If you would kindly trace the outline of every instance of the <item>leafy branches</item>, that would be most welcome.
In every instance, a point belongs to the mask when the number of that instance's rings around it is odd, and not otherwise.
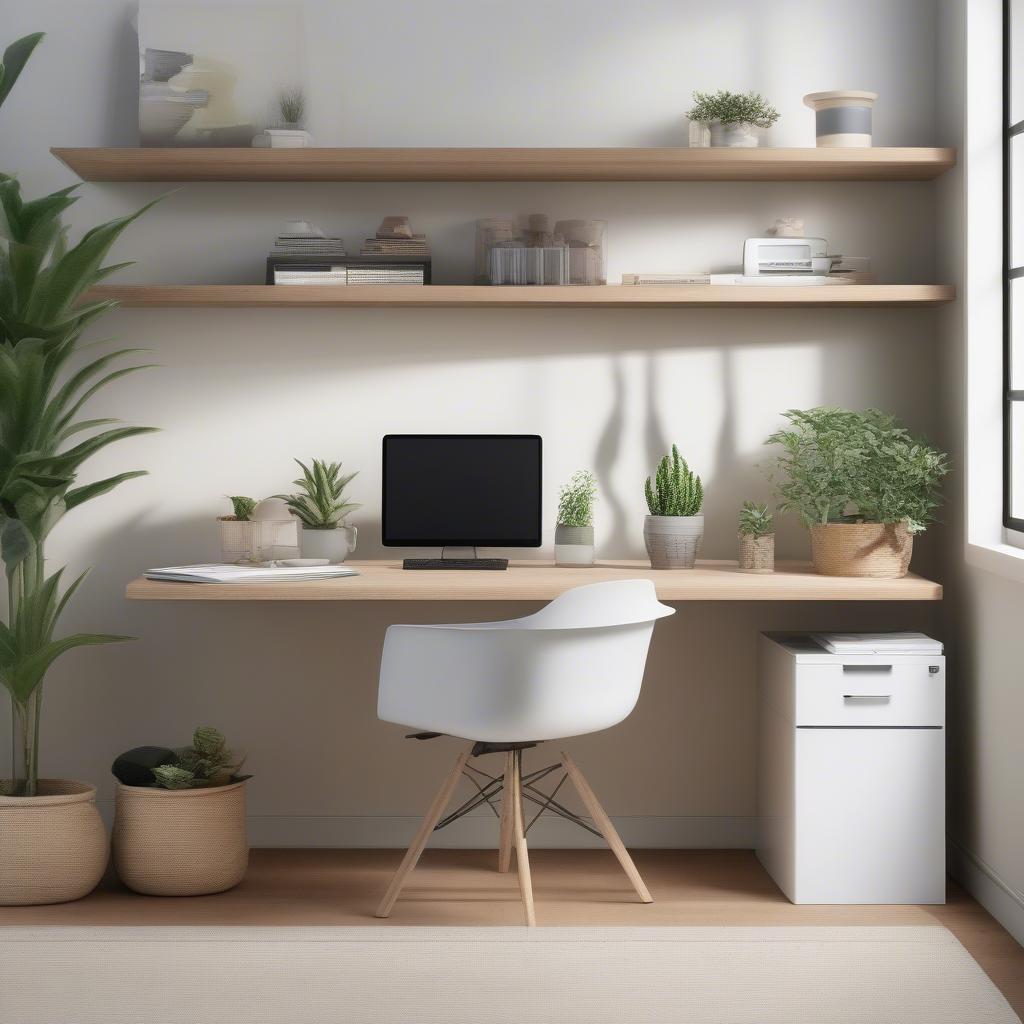
[[[748,500],[743,502],[738,516],[738,530],[739,534],[756,538],[771,535],[773,527],[773,516],[768,510],[767,505],[758,505],[752,501]]]
[[[593,506],[596,500],[597,488],[595,475],[591,472],[586,470],[579,470],[572,475],[569,482],[560,488],[557,518],[557,524],[570,527],[589,527],[593,525]]]
[[[694,92],[693,97],[696,105],[685,115],[692,121],[705,123],[719,121],[723,124],[747,123],[762,128],[771,127],[779,118],[779,112],[760,94],[753,92],[743,94],[722,90],[712,93]]]
[[[344,490],[357,473],[341,474],[341,464],[314,459],[311,468],[296,458],[304,476],[292,482],[300,489],[300,493],[277,496],[284,499],[290,510],[299,517],[305,527],[313,529],[335,529],[347,513],[361,506],[344,500]]]
[[[703,489],[701,479],[689,469],[687,462],[680,457],[677,446],[672,444],[671,458],[667,455],[662,458],[657,469],[653,485],[649,476],[645,483],[645,495],[650,514],[656,516],[694,516],[700,513],[703,500]]]

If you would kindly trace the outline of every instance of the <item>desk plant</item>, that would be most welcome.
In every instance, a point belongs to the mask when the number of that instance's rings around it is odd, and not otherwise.
[[[779,118],[779,113],[763,96],[755,92],[735,93],[723,90],[713,93],[693,92],[694,105],[686,114],[691,121],[709,125],[711,135],[711,145],[716,147],[749,148],[758,146],[760,139],[759,130],[771,127]]]
[[[693,568],[704,530],[703,503],[703,487],[700,477],[691,471],[685,459],[681,458],[677,446],[673,443],[670,455],[664,456],[659,463],[653,482],[649,476],[645,484],[645,496],[650,514],[644,519],[644,538],[652,568]]]
[[[738,516],[738,538],[740,543],[739,560],[740,571],[759,574],[766,574],[774,572],[774,543],[773,518],[766,505],[760,505],[748,500],[743,502]]]
[[[555,561],[558,566],[591,566],[594,561],[594,540],[593,509],[597,493],[596,477],[589,470],[578,470],[560,490],[555,533]]]
[[[347,526],[344,521],[347,514],[360,506],[345,499],[345,489],[357,473],[343,474],[339,463],[313,459],[311,467],[296,459],[304,475],[292,482],[300,489],[298,493],[282,496],[291,512],[298,517],[302,524],[300,543],[303,557],[324,559],[333,564],[341,563],[355,550],[357,539],[357,527]]]
[[[949,470],[947,455],[911,434],[892,417],[872,408],[861,412],[820,406],[806,410],[789,410],[784,414],[790,425],[771,434],[766,443],[782,446],[777,461],[776,491],[780,510],[796,512],[810,531],[814,564],[818,573],[840,576],[901,577],[907,574],[912,554],[913,537],[926,529],[941,501],[940,483]]]
[[[10,779],[0,783],[0,833],[4,838],[4,857],[0,867],[0,904],[54,902],[78,898],[94,888],[106,864],[105,833],[94,804],[95,788],[82,782],[39,779],[40,717],[43,681],[53,661],[74,648],[127,639],[109,634],[79,633],[55,637],[59,618],[83,580],[83,574],[61,590],[63,569],[47,572],[45,546],[49,534],[66,514],[142,472],[128,471],[82,485],[78,476],[89,458],[115,442],[143,433],[150,428],[116,425],[115,419],[83,419],[82,411],[89,399],[106,385],[143,367],[118,365],[119,358],[136,350],[124,349],[97,356],[80,343],[83,330],[115,305],[111,302],[81,302],[85,290],[121,266],[101,266],[112,244],[141,211],[88,230],[77,244],[69,247],[61,214],[76,201],[75,185],[35,200],[23,201],[18,180],[0,174],[0,421],[0,556],[6,572],[9,599],[5,618],[0,623],[0,680],[12,699],[14,744]],[[0,101],[2,105],[43,34],[38,33],[16,41],[5,50],[0,71]]]

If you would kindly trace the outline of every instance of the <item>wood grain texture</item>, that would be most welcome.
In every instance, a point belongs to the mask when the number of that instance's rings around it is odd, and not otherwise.
[[[956,289],[950,285],[857,285],[789,286],[702,285],[684,286],[546,286],[400,285],[372,286],[288,285],[103,285],[86,292],[85,301],[113,300],[128,308],[390,308],[394,307],[451,308],[652,308],[798,307],[802,306],[857,307],[934,306],[953,301]]]
[[[125,595],[132,600],[282,601],[385,600],[415,601],[550,600],[572,587],[604,581],[644,578],[654,581],[660,599],[670,601],[804,601],[932,601],[942,599],[942,585],[911,574],[902,579],[888,580],[827,577],[815,574],[808,563],[778,563],[774,575],[742,574],[734,561],[700,561],[694,570],[654,570],[644,561],[602,561],[589,568],[562,568],[541,560],[513,562],[507,571],[404,571],[399,561],[350,561],[361,575],[331,580],[273,583],[207,584],[157,582],[139,578],[128,584]]]
[[[85,181],[235,182],[468,181],[919,181],[933,179],[956,165],[956,150],[947,148],[871,148],[863,149],[772,148],[739,149],[635,148],[487,148],[311,148],[302,149],[194,148],[54,148],[50,151]]]

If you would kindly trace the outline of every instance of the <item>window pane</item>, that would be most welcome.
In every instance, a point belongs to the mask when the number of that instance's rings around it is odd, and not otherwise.
[[[1015,278],[1010,281],[1010,308],[1009,312],[1010,334],[1009,354],[1010,364],[1010,387],[1015,390],[1024,390],[1024,278]]]
[[[1010,515],[1014,518],[1024,520],[1024,402],[1012,402],[1010,408],[1011,463],[1010,470]]]
[[[1011,214],[1010,233],[1010,259],[1012,267],[1024,265],[1024,133],[1010,138],[1010,184],[1011,194],[1007,198]]]
[[[1016,123],[1024,119],[1024,0],[1010,0],[1010,100],[1009,123]]]

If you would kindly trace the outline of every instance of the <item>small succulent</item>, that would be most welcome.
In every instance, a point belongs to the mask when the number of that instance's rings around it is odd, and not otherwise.
[[[650,476],[645,482],[645,495],[650,514],[654,516],[693,516],[700,513],[703,502],[703,486],[700,478],[690,470],[686,461],[680,457],[677,446],[673,444],[671,454],[663,457],[657,469],[653,485]]]
[[[234,518],[239,521],[249,521],[253,511],[258,502],[251,497],[235,495],[228,497],[232,505]]]
[[[300,489],[300,493],[277,496],[284,499],[289,508],[302,522],[305,527],[312,529],[335,529],[348,513],[361,506],[344,500],[344,489],[357,473],[341,474],[341,463],[330,463],[313,458],[311,468],[296,458],[304,476],[292,482]]]
[[[573,474],[568,483],[560,488],[557,518],[557,524],[569,527],[588,527],[593,525],[593,506],[596,500],[596,479],[593,473],[587,470],[579,470]]]
[[[738,532],[742,535],[754,537],[763,537],[771,534],[773,529],[773,516],[768,510],[767,505],[759,505],[752,501],[748,500],[743,502],[738,516]]]
[[[210,727],[199,727],[194,732],[192,745],[176,750],[177,763],[158,765],[152,768],[156,787],[175,790],[214,787],[227,785],[250,777],[237,774],[245,759],[227,749],[225,736],[217,729]]]

